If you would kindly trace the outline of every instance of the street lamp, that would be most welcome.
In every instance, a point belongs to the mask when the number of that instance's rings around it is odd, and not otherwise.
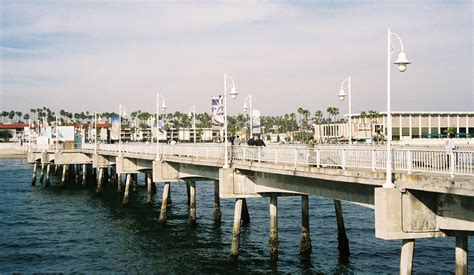
[[[122,156],[121,151],[121,132],[122,116],[126,116],[126,109],[123,105],[119,104],[119,127],[118,131],[119,145],[119,151],[118,156],[120,157]],[[123,108],[123,113],[122,111]]]
[[[253,133],[253,121],[252,117],[253,115],[252,100],[252,96],[251,94],[244,98],[243,112],[247,112],[248,109],[248,112],[249,116],[250,136],[249,138],[251,138]],[[249,103],[249,106],[247,106],[247,99]]]
[[[406,71],[407,65],[410,64],[406,57],[404,50],[404,46],[402,40],[399,35],[392,32],[388,28],[387,35],[387,142],[386,165],[386,181],[383,187],[386,188],[394,188],[395,186],[392,181],[392,159],[391,152],[392,130],[391,103],[390,99],[391,97],[391,69],[390,65],[391,59],[391,55],[396,52],[399,52],[398,57],[394,64],[398,65],[398,68],[400,72]],[[395,47],[392,43],[392,39],[394,36],[399,42],[400,48]]]
[[[228,143],[227,122],[227,89],[231,87],[227,87],[227,79],[231,80],[232,84],[231,90],[229,94],[233,100],[237,97],[238,93],[235,88],[235,83],[233,79],[229,76],[225,74],[224,75],[224,129],[225,149],[225,155],[224,164],[223,168],[229,168],[228,157]]]
[[[95,131],[94,138],[94,154],[97,154],[97,133],[98,135],[97,128],[97,112],[94,112],[94,127]]]
[[[161,109],[164,113],[165,112],[167,107],[165,101],[164,97],[162,96],[158,93],[156,93],[156,121],[157,125],[156,132],[156,159],[158,162],[159,158],[159,116],[160,106],[159,101],[161,97],[162,102]]]
[[[193,121],[192,125],[194,133],[194,143],[196,143],[196,116],[195,105],[194,105],[190,107],[188,111],[188,118],[192,118],[193,120]]]
[[[339,92],[338,96],[342,102],[345,99],[346,95],[345,90],[349,91],[348,92],[349,110],[349,116],[348,120],[349,128],[349,145],[352,144],[352,129],[351,116],[352,118],[351,111],[351,78],[350,76],[344,80],[341,84],[340,92]],[[347,83],[347,87],[343,85]]]

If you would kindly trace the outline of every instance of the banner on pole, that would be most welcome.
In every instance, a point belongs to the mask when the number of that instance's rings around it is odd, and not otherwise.
[[[261,134],[261,130],[260,119],[261,114],[260,110],[254,109],[253,108],[252,115],[252,133],[255,134]]]
[[[211,97],[211,103],[212,123],[212,128],[215,129],[222,130],[224,127],[224,100],[223,96],[215,96]]]
[[[114,140],[118,140],[119,138],[119,116],[117,115],[113,115],[111,118],[111,139]]]

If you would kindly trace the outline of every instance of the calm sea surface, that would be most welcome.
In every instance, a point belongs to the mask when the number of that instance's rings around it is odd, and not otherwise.
[[[143,176],[139,177],[141,187],[138,193],[131,193],[130,207],[121,207],[121,197],[108,185],[101,196],[97,196],[93,187],[68,186],[65,190],[57,186],[57,179],[53,177],[52,186],[45,188],[41,184],[30,186],[32,167],[20,159],[0,159],[0,272],[101,272],[222,273],[226,272],[337,273],[398,273],[401,241],[385,241],[374,238],[374,210],[343,203],[347,232],[350,243],[351,255],[348,263],[340,263],[337,247],[337,233],[333,201],[318,197],[310,197],[310,226],[313,248],[312,258],[306,262],[299,257],[300,227],[300,197],[279,197],[279,260],[275,262],[270,261],[268,242],[269,220],[269,198],[247,200],[252,223],[242,227],[240,255],[238,263],[229,262],[233,214],[233,200],[221,200],[222,214],[222,224],[218,226],[213,223],[213,184],[209,182],[197,182],[197,227],[190,226],[186,203],[186,189],[184,183],[171,184],[172,200],[166,228],[158,224],[161,199],[156,194],[154,208],[146,207],[146,193],[143,187]],[[454,269],[454,238],[417,240],[415,246],[414,271],[418,273],[452,273]],[[474,274],[474,237],[469,237],[470,263],[469,273]],[[162,190],[161,183],[158,187],[158,195]]]

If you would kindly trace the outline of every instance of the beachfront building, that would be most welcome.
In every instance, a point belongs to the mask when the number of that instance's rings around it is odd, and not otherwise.
[[[454,129],[456,138],[474,138],[474,112],[432,112],[410,111],[392,112],[392,136],[395,141],[402,141],[418,139],[433,139],[446,137],[448,128]],[[314,124],[314,137],[316,141],[324,142],[337,141],[347,141],[349,138],[349,128],[352,132],[352,140],[370,142],[377,138],[384,139],[387,131],[386,127],[387,121],[387,117],[386,112],[381,112],[378,116],[370,118],[364,117],[359,113],[352,115],[352,124],[350,128],[348,123],[320,124]]]

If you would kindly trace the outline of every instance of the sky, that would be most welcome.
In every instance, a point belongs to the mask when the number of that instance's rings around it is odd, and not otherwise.
[[[235,100],[228,98],[229,114],[241,112],[245,97],[251,94],[254,108],[260,109],[263,116],[295,112],[300,106],[313,112],[332,106],[339,108],[342,114],[348,112],[348,100],[341,102],[337,97],[342,81],[350,75],[352,82],[352,112],[386,110],[387,92],[387,31],[388,27],[403,39],[406,54],[411,63],[405,73],[399,73],[395,65],[391,66],[392,111],[474,111],[473,62],[473,5],[471,1],[205,1],[0,1],[0,111],[11,110],[27,111],[31,108],[46,106],[53,110],[117,112],[120,104],[130,111],[139,110],[153,112],[156,108],[156,92],[165,98],[168,112],[187,112],[193,104],[198,112],[210,111],[210,97],[224,93],[224,72],[232,77],[239,95]],[[398,47],[397,39],[393,39],[394,46]]]

